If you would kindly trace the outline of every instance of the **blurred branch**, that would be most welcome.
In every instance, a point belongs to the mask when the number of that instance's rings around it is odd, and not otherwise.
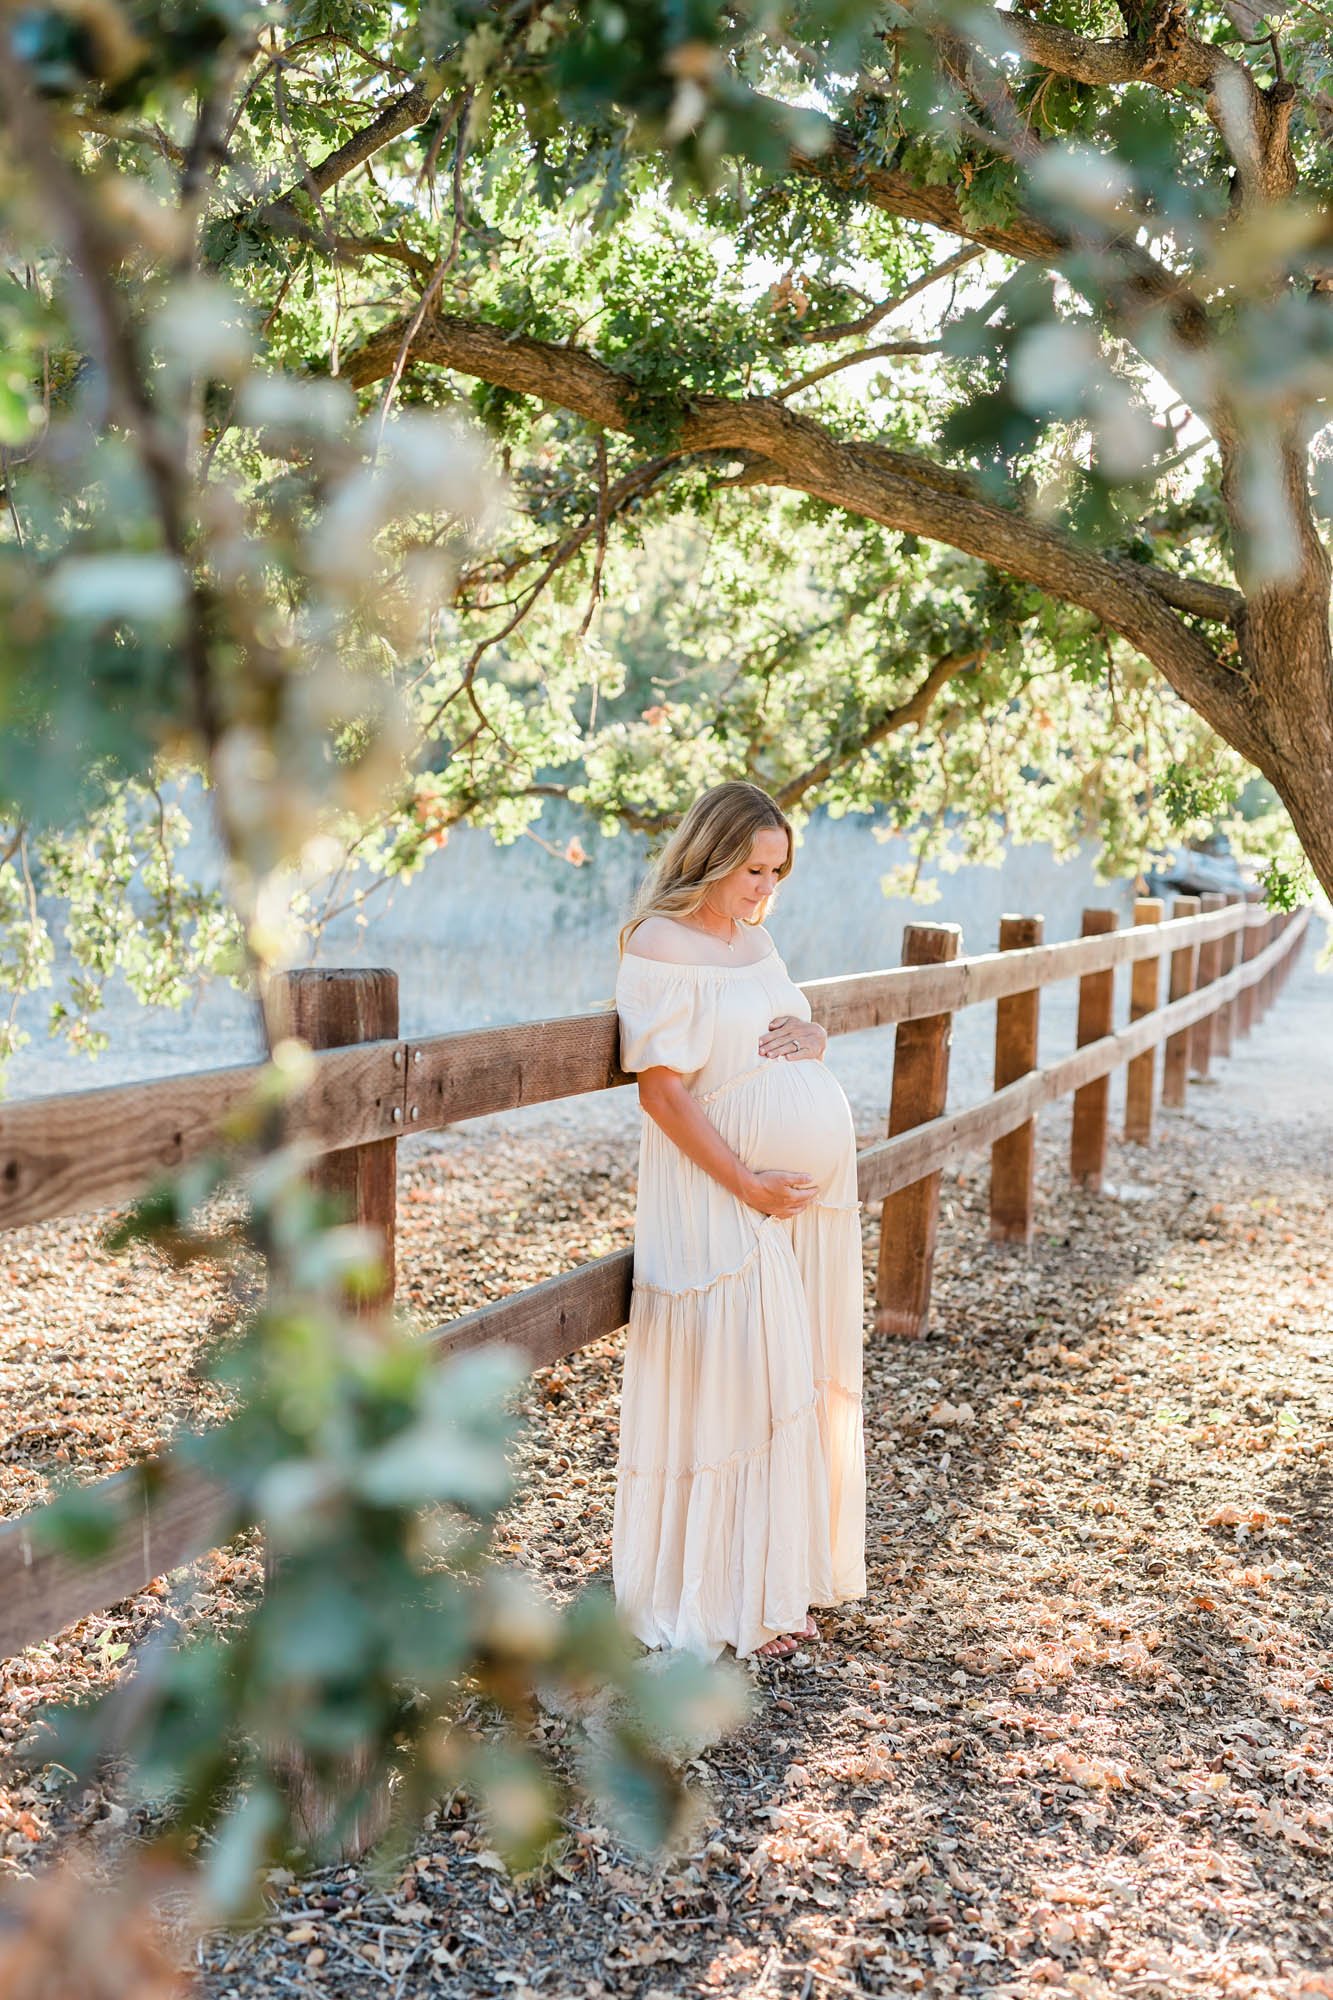
[[[1279,58],[1277,83],[1266,89],[1257,83],[1247,65],[1188,30],[1180,6],[1135,3],[1122,9],[1137,31],[1128,38],[1088,39],[1064,27],[1024,12],[978,7],[969,12],[964,33],[989,49],[1008,44],[1027,60],[1054,73],[1094,87],[1142,83],[1169,91],[1191,88],[1204,92],[1208,115],[1228,147],[1236,167],[1244,199],[1279,200],[1295,188],[1298,176],[1290,145],[1290,124],[1296,93],[1283,74]],[[958,30],[939,31],[925,18],[921,24],[934,40],[954,43]],[[903,0],[910,12],[915,0]]]
[[[804,344],[828,343],[869,333],[902,307],[944,278],[953,274],[984,254],[982,245],[972,245],[959,250],[893,296],[876,306],[856,320],[808,331],[799,336]]]
[[[463,174],[467,153],[473,92],[470,88],[464,93],[459,109],[452,178],[453,200],[453,229],[448,249],[437,265],[408,322],[381,405],[379,431],[381,439],[413,340],[440,289],[444,279],[455,263],[461,243],[464,225]]]
[[[935,354],[941,352],[941,342],[906,339],[875,344],[830,361],[794,379],[773,393],[775,400],[781,401],[839,372],[874,359]]]
[[[123,124],[113,116],[84,111],[73,114],[69,122],[76,129],[123,144],[140,145],[157,152],[176,166],[184,166],[186,159],[186,149],[173,139],[160,124],[145,126]]]
[[[139,460],[164,546],[177,563],[184,590],[183,652],[195,728],[203,755],[212,767],[217,810],[226,830],[231,806],[216,767],[215,753],[223,736],[223,722],[212,670],[210,636],[211,604],[192,550],[188,485],[190,466],[186,440],[152,402],[135,320],[116,282],[121,250],[98,201],[96,184],[79,176],[59,148],[49,109],[26,69],[12,58],[0,65],[0,99],[24,169],[45,205],[64,244],[71,281],[83,306],[89,345],[105,388],[105,421],[122,428]],[[202,109],[196,135],[212,131],[216,107],[210,98]]]
[[[387,101],[369,123],[314,166],[308,167],[286,191],[257,208],[252,220],[272,227],[287,211],[300,215],[292,206],[302,193],[317,201],[341,180],[356,170],[384,146],[427,120],[443,90],[443,78],[415,82],[407,91]],[[457,100],[447,110],[445,116],[448,125],[456,122],[462,102]]]
[[[415,249],[400,238],[375,238],[341,234],[322,240],[316,232],[309,232],[308,240],[317,248],[327,243],[332,252],[339,257],[354,259],[377,257],[402,264],[424,284],[429,282],[435,267],[432,259],[426,254]]]
[[[887,709],[862,729],[853,743],[829,751],[804,772],[775,789],[774,796],[784,809],[798,804],[811,789],[827,781],[837,769],[843,768],[897,730],[924,721],[939,691],[965,671],[980,663],[988,655],[989,647],[983,644],[941,657],[913,693],[902,702]]]

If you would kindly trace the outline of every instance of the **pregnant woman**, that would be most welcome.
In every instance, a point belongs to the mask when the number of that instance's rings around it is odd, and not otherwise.
[[[755,785],[727,782],[697,798],[660,856],[623,934],[617,993],[623,1067],[636,1073],[643,1112],[633,1296],[623,1389],[614,1537],[615,1596],[636,1635],[648,1646],[686,1649],[711,1660],[729,1645],[740,1655],[784,1656],[818,1633],[809,1611],[864,1594],[864,1465],[861,1418],[862,1278],[853,1127],[844,1093],[820,1060],[826,1041],[761,924],[774,892],[793,864],[792,829],[775,802]]]

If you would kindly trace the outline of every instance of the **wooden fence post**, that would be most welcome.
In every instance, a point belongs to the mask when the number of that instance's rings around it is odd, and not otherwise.
[[[354,1042],[397,1038],[399,1022],[398,977],[388,969],[351,970],[306,968],[281,974],[275,995],[275,1019],[284,1034],[297,1037],[313,1048],[341,1047]],[[395,1274],[396,1140],[386,1139],[322,1155],[310,1170],[313,1183],[342,1206],[348,1220],[373,1232],[379,1242],[380,1284],[355,1302],[354,1310],[369,1315],[393,1303]],[[294,1745],[283,1742],[274,1753],[284,1767],[295,1820],[312,1846],[327,1839],[341,1812],[337,1791],[315,1775]],[[392,1818],[392,1799],[386,1784],[374,1787],[339,1843],[345,1860],[356,1860],[383,1836]],[[366,1757],[356,1752],[346,1759],[345,1781],[349,1787],[364,1784],[369,1765]],[[273,1555],[267,1552],[266,1574],[273,1576]]]
[[[1239,1040],[1244,1040],[1255,1025],[1255,987],[1242,985],[1235,1004],[1235,1031]],[[1245,913],[1245,929],[1241,934],[1241,966],[1247,966],[1259,951],[1259,925],[1249,923],[1249,905]]]
[[[1234,1035],[1234,1000],[1228,1000],[1219,1007],[1215,1019],[1215,1045],[1218,1055],[1227,1059],[1232,1055]],[[1240,933],[1234,931],[1220,941],[1220,956],[1218,976],[1224,979],[1234,968],[1239,958]],[[1236,899],[1229,898],[1227,907],[1234,907]]]
[[[1181,1108],[1186,1102],[1189,1061],[1190,1030],[1186,1028],[1169,1037],[1165,1043],[1161,1100],[1164,1107]],[[1175,1001],[1186,997],[1194,991],[1198,965],[1199,949],[1197,943],[1184,945],[1173,952],[1170,959],[1169,1000]],[[1200,904],[1198,897],[1183,896],[1175,899],[1172,908],[1172,920],[1190,918],[1199,914]]]
[[[1280,964],[1272,969],[1268,977],[1268,1003],[1270,1007],[1275,1004],[1280,995],[1282,984],[1282,969]],[[1273,925],[1273,936],[1274,942],[1278,941],[1284,933],[1286,925],[1285,913],[1280,912],[1274,914]]]
[[[1035,1169],[1035,1120],[1031,1120],[993,1144],[991,1157],[990,1234],[992,1241],[1030,1244],[1033,1233],[1033,1204]],[[1001,1089],[1037,1067],[1040,989],[1036,987],[1000,998],[996,1004],[994,1088]],[[1007,915],[1000,919],[998,944],[1001,951],[1039,946],[1043,940],[1044,918]]]
[[[1074,1182],[1095,1191],[1101,1189],[1105,1165],[1110,1077],[1100,1077],[1074,1093],[1071,1140],[1070,1171]],[[1114,1009],[1114,968],[1081,976],[1079,983],[1077,1041],[1079,1048],[1112,1032]],[[1084,937],[1111,933],[1118,928],[1118,913],[1108,909],[1084,909],[1081,932]]]
[[[938,1171],[887,1197],[882,1206],[876,1293],[876,1332],[912,1338],[922,1337],[928,1324],[931,1281],[938,1228],[940,1176]],[[896,1024],[888,1134],[889,1138],[942,1114],[946,1105],[952,1014],[943,1013]],[[903,932],[902,964],[916,966],[947,963],[958,956],[962,933],[958,925],[909,924]]]
[[[397,1039],[399,1020],[398,976],[388,969],[343,970],[314,967],[283,973],[276,983],[275,1014],[283,1033],[306,1042],[313,1049],[337,1047],[363,1041]],[[313,1183],[340,1204],[349,1220],[374,1232],[380,1244],[381,1283],[375,1292],[360,1302],[360,1309],[371,1314],[392,1301],[395,1279],[396,1141],[392,1138],[323,1154],[311,1170]]]
[[[1268,1003],[1270,1007],[1275,1004],[1280,994],[1282,979],[1280,964],[1270,971],[1267,982],[1268,994]],[[1285,913],[1278,912],[1274,914],[1272,930],[1273,941],[1277,942],[1285,931]]]
[[[1196,1077],[1208,1077],[1214,1045],[1214,1015],[1208,1014],[1195,1023],[1191,1031],[1191,1067]],[[1215,981],[1219,975],[1221,960],[1221,940],[1213,938],[1200,945],[1197,986],[1202,987]],[[1226,898],[1215,892],[1207,892],[1200,898],[1203,915],[1225,908]]]
[[[1268,1005],[1273,1007],[1279,996],[1282,982],[1280,966],[1275,966],[1270,972],[1267,983],[1268,993]],[[1285,931],[1285,913],[1274,913],[1272,932],[1274,942],[1278,941]]]
[[[1129,1061],[1127,1068],[1124,1136],[1127,1141],[1149,1146],[1152,1136],[1156,1049],[1150,1048]],[[1160,957],[1137,960],[1131,968],[1130,1019],[1135,1021],[1157,1009],[1160,989]],[[1134,925],[1157,925],[1163,920],[1164,904],[1159,898],[1139,898],[1133,905]]]
[[[1272,975],[1271,970],[1264,973],[1254,989],[1255,999],[1254,1018],[1257,1025],[1267,1013],[1271,998]],[[1260,940],[1259,951],[1266,950],[1276,936],[1276,915],[1269,912],[1259,933]]]

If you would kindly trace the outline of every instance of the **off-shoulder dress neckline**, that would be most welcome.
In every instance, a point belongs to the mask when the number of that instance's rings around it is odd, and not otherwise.
[[[752,971],[776,958],[778,954],[771,937],[765,932],[768,950],[757,959],[740,963],[715,964],[706,962],[683,962],[653,958],[638,954],[627,948],[623,955],[624,959],[643,965],[659,966],[671,972],[718,972],[729,975]],[[690,930],[689,926],[676,924],[676,928]]]
[[[721,974],[729,977],[753,972],[777,959],[776,948],[770,944],[768,952],[756,960],[736,965],[721,965],[677,962],[650,958],[627,950],[622,962],[656,969],[669,974]]]

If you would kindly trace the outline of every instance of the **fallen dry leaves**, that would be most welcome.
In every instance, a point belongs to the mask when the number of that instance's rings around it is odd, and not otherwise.
[[[1333,1994],[1333,1681],[1328,1490],[1333,1342],[1327,1116],[1312,1116],[1299,1031],[1291,1055],[1267,1025],[1149,1151],[1112,1149],[1119,1194],[1079,1195],[1064,1181],[1061,1120],[1042,1130],[1039,1235],[1027,1254],[986,1245],[983,1172],[947,1176],[932,1330],[919,1344],[872,1344],[866,1356],[871,1585],[866,1603],[826,1617],[824,1644],[756,1674],[755,1720],[693,1763],[702,1816],[689,1852],[645,1865],[585,1815],[547,1876],[511,1882],[465,1797],[444,1800],[392,1883],[358,1867],[269,1880],[267,1922],[204,1942],[200,1990],[212,2000],[279,1994],[672,2000],[681,1994],[835,1996],[845,1993],[1286,2000]],[[10,1512],[37,1499],[62,1450],[102,1471],[151,1446],[174,1409],[191,1404],[190,1356],[214,1302],[105,1267],[87,1225],[70,1223],[12,1239],[32,1281],[0,1348],[13,1428],[0,1471]],[[400,1251],[405,1296],[428,1324],[628,1241],[633,1151],[627,1128],[581,1129],[575,1109],[515,1128],[461,1129],[403,1164]],[[501,1528],[500,1549],[564,1597],[607,1575],[619,1343],[606,1341],[532,1382],[520,1498]],[[38,1702],[115,1676],[115,1649],[161,1619],[230,1616],[255,1583],[252,1554],[210,1557],[169,1602],[148,1594],[7,1665],[0,1698],[0,1732],[14,1741]],[[0,1866],[23,1875],[61,1838],[88,1846],[116,1827],[116,1804],[47,1775],[0,1792]],[[560,1760],[570,1721],[543,1711],[533,1727]],[[870,1096],[857,1107],[866,1137],[879,1121]]]

